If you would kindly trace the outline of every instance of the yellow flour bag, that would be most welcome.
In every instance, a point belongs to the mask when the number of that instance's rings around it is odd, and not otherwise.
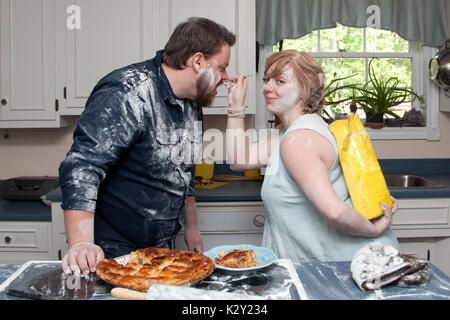
[[[383,201],[392,207],[393,204],[390,198],[390,194],[371,143],[370,138],[359,118],[356,114],[348,115],[348,119],[335,121],[328,126],[336,139],[341,164],[348,189],[355,210],[368,219],[372,219],[382,215],[381,201]]]

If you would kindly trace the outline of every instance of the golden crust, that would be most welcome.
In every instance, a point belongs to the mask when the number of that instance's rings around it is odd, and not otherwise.
[[[256,258],[255,252],[253,250],[235,249],[236,250],[231,250],[219,253],[219,258],[215,258],[214,261],[219,264],[225,267],[236,268],[243,268],[254,267],[258,265]]]
[[[152,283],[158,283],[174,285],[181,285],[195,281],[205,277],[211,273],[214,269],[214,264],[210,258],[204,255],[189,251],[167,249],[163,248],[146,248],[132,252],[129,257],[127,264],[123,266],[113,259],[105,259],[98,263],[96,269],[96,274],[105,281],[118,286],[130,288],[141,291],[147,291]]]

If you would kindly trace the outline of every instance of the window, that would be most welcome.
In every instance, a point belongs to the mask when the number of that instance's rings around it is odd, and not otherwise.
[[[438,119],[438,89],[428,80],[428,61],[438,51],[434,48],[424,47],[417,43],[404,40],[395,33],[388,31],[370,28],[355,28],[337,25],[337,28],[317,30],[299,39],[285,39],[274,46],[266,49],[266,55],[282,50],[287,50],[291,49],[309,52],[322,65],[327,77],[327,83],[336,78],[341,78],[352,75],[351,77],[341,81],[341,84],[363,84],[367,82],[369,74],[368,70],[370,61],[375,58],[372,62],[376,76],[385,80],[390,77],[398,77],[400,86],[412,89],[420,95],[424,96],[426,102],[421,104],[418,99],[398,105],[393,111],[401,117],[412,108],[421,111],[426,121],[425,127],[386,127],[380,130],[374,130],[368,129],[371,138],[380,139],[424,139],[439,140]],[[327,107],[330,114],[334,112],[350,113],[349,103],[344,103],[331,110]],[[351,96],[351,92],[342,91],[339,98]],[[363,120],[366,116],[361,110],[357,111]]]

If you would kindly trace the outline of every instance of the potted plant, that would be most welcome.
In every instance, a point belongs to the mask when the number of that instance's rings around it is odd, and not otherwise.
[[[382,128],[384,125],[384,115],[386,114],[391,116],[396,119],[400,119],[400,116],[393,112],[393,108],[405,102],[411,101],[409,98],[413,95],[413,100],[416,98],[423,99],[417,93],[410,89],[404,88],[399,86],[399,80],[395,77],[391,77],[386,80],[383,80],[376,77],[372,64],[373,60],[379,58],[372,58],[369,63],[369,79],[363,88],[357,88],[361,95],[355,97],[355,101],[359,104],[361,109],[366,113],[366,121],[365,126],[373,128]]]
[[[335,120],[343,118],[345,115],[341,107],[342,103],[350,101],[355,101],[355,92],[358,88],[357,84],[339,84],[343,82],[343,81],[356,75],[357,74],[353,74],[345,77],[338,78],[334,78],[326,87],[324,91],[324,98],[325,106],[330,106],[331,115],[324,107],[322,110],[321,116],[328,124]],[[350,97],[343,97],[341,93],[342,90],[352,89],[354,94]]]

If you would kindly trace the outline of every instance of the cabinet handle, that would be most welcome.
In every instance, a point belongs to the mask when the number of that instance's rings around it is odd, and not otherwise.
[[[3,105],[5,105],[9,102],[5,99],[1,99],[1,104]]]
[[[4,241],[6,244],[10,244],[12,242],[12,238],[10,236],[6,236],[4,239]]]
[[[431,252],[428,248],[427,250],[427,261],[430,261],[431,257]]]
[[[257,227],[263,227],[265,222],[265,217],[261,215],[256,215],[253,220],[254,225]]]
[[[62,260],[62,251],[60,248],[58,251],[58,260]]]

